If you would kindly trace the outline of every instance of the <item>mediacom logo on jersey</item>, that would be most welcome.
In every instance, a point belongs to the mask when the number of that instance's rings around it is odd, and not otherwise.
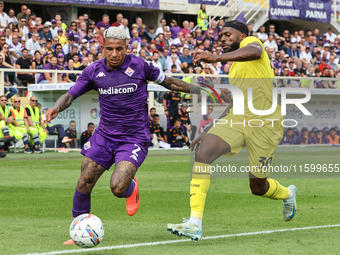
[[[127,94],[132,93],[136,91],[138,87],[137,84],[133,83],[128,83],[130,84],[125,84],[116,86],[114,87],[110,87],[107,89],[99,88],[98,90],[99,94],[104,95],[112,95],[123,94]]]
[[[311,98],[311,94],[308,89],[300,88],[281,88],[281,115],[284,116],[288,113],[286,109],[287,104],[292,104],[296,106],[304,115],[308,116],[313,115],[301,104],[307,103]],[[244,115],[244,95],[241,89],[233,85],[223,85],[223,88],[226,88],[230,90],[233,96],[233,115]],[[274,113],[277,107],[278,97],[278,89],[273,87],[273,98],[272,107],[267,110],[259,110],[255,109],[253,105],[252,94],[252,89],[251,86],[248,90],[248,107],[251,112],[256,115],[261,116],[265,116]],[[248,126],[253,127],[260,127],[265,124],[263,120],[258,119],[248,120]],[[288,127],[294,127],[298,124],[296,120],[292,119],[286,119],[281,122],[281,126]],[[287,98],[287,94],[300,94],[306,97],[295,99],[297,98],[291,99]],[[221,121],[219,119],[214,119],[214,126],[217,124],[226,124],[229,122],[227,120]],[[245,119],[244,122],[232,123],[232,119],[230,125],[241,124],[245,126],[246,124]],[[275,119],[265,119],[272,123],[272,128],[274,125],[274,121],[280,121]],[[294,124],[290,125],[285,124],[285,122],[294,122]],[[202,107],[202,115],[206,114]],[[219,121],[221,122],[217,123]]]

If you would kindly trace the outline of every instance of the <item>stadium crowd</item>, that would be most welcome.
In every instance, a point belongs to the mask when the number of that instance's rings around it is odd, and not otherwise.
[[[141,18],[137,17],[133,20],[125,19],[121,13],[116,15],[115,20],[104,14],[101,21],[92,20],[85,12],[69,24],[64,23],[60,14],[56,14],[51,20],[44,20],[25,5],[21,5],[21,10],[15,10],[11,8],[4,12],[4,3],[0,1],[0,68],[9,68],[5,75],[5,92],[8,99],[18,93],[17,85],[26,86],[33,83],[52,83],[52,73],[35,73],[36,69],[61,70],[58,76],[58,82],[75,82],[79,74],[69,73],[62,73],[63,70],[81,70],[103,58],[102,47],[104,30],[112,26],[121,27],[126,33],[128,47],[127,54],[134,54],[151,63],[165,73],[169,73],[178,78],[183,78],[190,83],[190,77],[182,77],[182,73],[195,73],[201,75],[198,80],[201,85],[208,84],[212,86],[216,83],[229,84],[228,78],[209,78],[205,74],[228,74],[232,62],[225,63],[221,62],[210,64],[201,62],[194,66],[192,55],[193,51],[206,51],[217,55],[223,53],[220,33],[225,20],[211,21],[209,26],[204,4],[202,4],[196,22],[184,20],[181,25],[175,20],[160,19],[159,24],[146,26]],[[282,35],[277,35],[275,25],[269,25],[268,32],[264,26],[257,32],[252,30],[252,25],[248,25],[249,35],[257,37],[263,42],[267,54],[270,59],[276,76],[297,77],[315,77],[340,78],[340,66],[339,61],[340,45],[340,35],[336,35],[331,28],[322,34],[317,28],[312,31],[299,30],[293,31],[284,30]],[[168,142],[175,148],[178,140],[170,140],[174,137],[180,138],[180,143],[189,145],[188,132],[191,128],[189,116],[186,111],[187,105],[178,105],[180,93],[163,94],[158,98],[159,102],[163,102],[165,113],[168,118],[168,127],[167,134],[160,128],[158,115],[151,115],[150,122],[151,133],[156,135],[156,141]],[[309,79],[278,79],[277,86],[282,87],[309,87]],[[315,80],[314,87],[327,89],[340,88],[335,80]],[[32,69],[31,73],[17,72],[11,72],[10,68],[23,69]],[[287,134],[291,131],[285,133],[286,139],[299,143],[297,138],[293,139]],[[318,137],[318,132],[307,133],[313,142],[313,136]],[[223,98],[225,102],[230,102],[231,98],[227,94]],[[327,142],[323,131],[323,143]],[[307,135],[302,135],[306,138],[308,143]],[[89,136],[85,131],[84,135]]]
[[[197,23],[185,20],[182,24],[178,24],[175,19],[169,22],[165,19],[161,19],[158,25],[146,26],[140,16],[132,21],[124,18],[122,14],[117,14],[114,20],[104,13],[100,22],[93,20],[85,12],[69,24],[64,23],[60,14],[56,14],[51,20],[43,20],[25,5],[21,5],[21,10],[8,9],[6,14],[4,3],[0,1],[0,68],[33,69],[30,73],[21,73],[7,72],[5,79],[6,91],[10,91],[8,98],[18,93],[15,85],[25,85],[35,83],[52,83],[52,75],[48,73],[35,75],[34,69],[82,70],[96,61],[103,58],[101,46],[105,29],[111,26],[121,27],[127,34],[129,48],[126,54],[134,54],[152,63],[166,73],[175,73],[177,77],[181,77],[181,73],[191,73],[202,74],[201,81],[211,85],[217,82],[226,83],[227,79],[208,78],[203,74],[228,74],[231,63],[221,63],[207,64],[202,62],[194,66],[191,53],[198,50],[207,51],[213,54],[222,54],[220,35],[224,20],[212,21],[208,27],[205,5],[203,3],[197,17]],[[314,77],[340,78],[339,67],[340,38],[330,29],[325,33],[320,33],[319,28],[312,31],[299,30],[292,32],[285,30],[281,36],[277,34],[274,25],[269,25],[268,32],[264,26],[257,32],[252,30],[252,26],[248,25],[250,35],[258,37],[263,43],[274,68],[275,76]],[[308,85],[308,80],[295,80],[283,79],[278,81],[278,86],[303,87]],[[79,75],[71,73],[61,73],[58,77],[58,82],[75,82]],[[338,87],[337,83],[330,81],[320,81],[315,82],[315,87],[328,89]],[[196,24],[200,25],[194,30]]]

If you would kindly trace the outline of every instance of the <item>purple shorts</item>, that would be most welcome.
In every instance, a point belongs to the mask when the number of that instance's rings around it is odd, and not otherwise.
[[[104,136],[98,132],[94,132],[92,136],[87,143],[85,143],[82,149],[81,154],[91,159],[108,170],[109,170],[112,165],[121,161],[127,161],[131,162],[135,165],[137,169],[142,164],[146,157],[148,152],[149,143],[142,142],[138,141],[134,142],[124,141],[119,140],[115,137]]]

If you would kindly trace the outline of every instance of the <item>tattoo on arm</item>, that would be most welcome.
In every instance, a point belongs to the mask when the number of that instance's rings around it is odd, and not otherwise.
[[[200,94],[200,90],[199,87],[196,86],[183,81],[184,80],[182,80],[167,76],[163,83],[159,85],[161,85],[166,88],[170,90],[183,92],[195,94]]]
[[[54,108],[59,112],[60,112],[68,108],[72,103],[74,99],[75,98],[71,95],[67,93],[66,93],[60,97],[55,104],[53,108]]]

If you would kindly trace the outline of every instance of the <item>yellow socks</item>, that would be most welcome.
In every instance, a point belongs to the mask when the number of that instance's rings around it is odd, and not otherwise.
[[[206,197],[206,195],[208,191],[210,183],[210,164],[206,164],[197,162],[195,162],[192,172],[192,177],[193,177],[190,184],[190,198],[191,216],[198,218],[198,219],[202,219]]]
[[[267,180],[269,184],[269,188],[266,194],[263,195],[263,197],[267,197],[271,199],[279,200],[283,200],[288,198],[289,197],[291,192],[290,189],[283,186],[277,181],[273,179],[269,179],[269,177]]]

